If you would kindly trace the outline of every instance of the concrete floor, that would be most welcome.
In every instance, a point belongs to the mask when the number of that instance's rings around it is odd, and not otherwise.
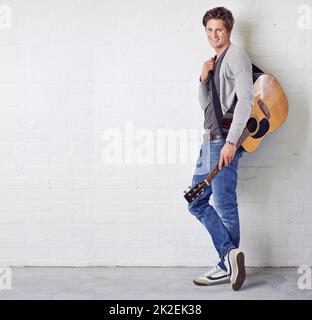
[[[233,291],[229,284],[213,286],[194,286],[192,279],[202,273],[206,272],[208,268],[162,267],[81,267],[77,268],[67,267],[12,267],[12,290],[0,290],[0,300],[16,300],[25,299],[29,300],[38,299],[42,300],[51,299],[59,299],[63,300],[70,299],[123,300],[127,299],[136,300],[176,300],[181,299],[185,300],[234,299],[312,299],[312,290],[300,290],[297,285],[299,275],[296,268],[248,268],[246,281],[241,289],[237,292]]]

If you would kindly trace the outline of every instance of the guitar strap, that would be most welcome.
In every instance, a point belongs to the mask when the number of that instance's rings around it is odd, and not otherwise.
[[[213,104],[214,109],[217,121],[218,121],[218,124],[224,138],[226,138],[226,133],[224,132],[222,123],[223,115],[222,109],[219,97],[217,91],[214,79],[214,72],[215,71],[211,70],[210,75],[210,79],[212,92]],[[216,56],[215,55],[214,60],[216,60]]]
[[[213,105],[215,113],[219,126],[220,129],[224,138],[226,138],[227,134],[224,130],[223,125],[223,114],[219,96],[218,95],[214,79],[214,74],[213,69],[210,73],[210,78],[212,91]],[[252,64],[252,66],[253,84],[257,79],[258,77],[264,73],[261,69],[256,66],[257,65]],[[216,55],[215,58],[216,60]],[[237,97],[236,100],[237,102]]]

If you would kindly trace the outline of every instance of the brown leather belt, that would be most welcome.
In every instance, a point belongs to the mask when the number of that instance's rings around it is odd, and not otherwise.
[[[223,139],[223,136],[214,134],[204,133],[203,136],[204,140],[207,141],[218,140]]]

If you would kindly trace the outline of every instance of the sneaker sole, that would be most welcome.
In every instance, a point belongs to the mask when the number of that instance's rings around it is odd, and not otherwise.
[[[231,257],[231,261],[233,258],[233,262],[232,264],[233,268],[232,273],[233,279],[231,279],[232,287],[232,289],[236,291],[240,289],[242,286],[244,282],[246,277],[246,273],[244,261],[244,255],[242,251],[237,251],[239,252],[233,252],[232,255],[234,255],[234,258]],[[231,251],[230,254],[231,256]]]
[[[198,286],[210,286],[214,285],[223,284],[230,283],[230,279],[220,280],[222,281],[216,282],[206,283],[198,281],[194,279],[193,278],[193,283]]]

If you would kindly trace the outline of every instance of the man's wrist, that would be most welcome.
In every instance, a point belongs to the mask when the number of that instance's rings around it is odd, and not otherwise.
[[[235,143],[232,141],[228,140],[227,142],[226,140],[226,143],[236,147],[236,143]]]

